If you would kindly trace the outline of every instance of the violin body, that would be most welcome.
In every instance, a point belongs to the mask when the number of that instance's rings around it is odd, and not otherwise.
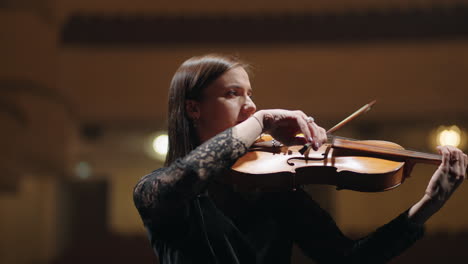
[[[239,159],[232,167],[232,173],[227,179],[230,183],[249,188],[260,188],[266,190],[293,189],[298,186],[309,184],[324,184],[333,185],[340,189],[346,189],[365,192],[375,192],[389,190],[398,186],[409,176],[413,163],[405,155],[388,155],[393,152],[399,153],[405,149],[395,143],[375,140],[344,142],[350,140],[344,140],[336,141],[323,145],[316,151],[311,149],[302,155],[300,151],[302,145],[275,147],[253,146],[248,153]]]

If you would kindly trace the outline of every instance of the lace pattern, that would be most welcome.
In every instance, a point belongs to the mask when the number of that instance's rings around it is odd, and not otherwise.
[[[182,209],[184,202],[194,197],[203,191],[211,180],[233,165],[238,158],[246,153],[248,149],[245,143],[233,136],[233,129],[229,128],[196,148],[185,157],[177,160],[168,167],[157,170],[141,178],[134,189],[134,199],[135,205],[139,211],[145,223],[152,220],[154,213],[158,213],[158,219],[161,219],[162,214],[166,214],[170,211],[172,215],[178,209]]]

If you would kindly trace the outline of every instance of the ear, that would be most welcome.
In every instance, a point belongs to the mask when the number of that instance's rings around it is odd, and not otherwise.
[[[185,103],[185,110],[188,116],[191,120],[196,120],[200,118],[200,113],[199,102],[194,100],[186,100]]]

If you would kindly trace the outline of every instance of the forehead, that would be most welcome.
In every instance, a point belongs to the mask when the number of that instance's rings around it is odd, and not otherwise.
[[[212,88],[223,88],[232,86],[236,86],[240,88],[244,88],[249,90],[251,89],[250,84],[249,76],[248,75],[244,68],[240,66],[238,66],[227,71],[218,78],[210,85],[206,88],[214,87]]]

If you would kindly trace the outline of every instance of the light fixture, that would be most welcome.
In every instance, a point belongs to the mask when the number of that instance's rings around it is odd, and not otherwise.
[[[90,177],[92,172],[91,169],[91,167],[89,163],[84,161],[80,161],[82,162],[77,163],[75,167],[75,175],[81,179],[86,179]]]
[[[453,125],[449,126],[440,126],[432,132],[432,137],[433,145],[437,146],[450,145],[462,149],[465,147],[466,143],[466,133],[456,125]]]
[[[161,155],[166,155],[168,150],[168,135],[166,134],[163,134],[159,135],[154,138],[152,146],[153,146],[153,150],[157,153]]]
[[[147,140],[145,140],[144,147],[146,153],[152,158],[162,161],[164,161],[168,150],[168,136],[166,131],[159,131],[148,136]]]

